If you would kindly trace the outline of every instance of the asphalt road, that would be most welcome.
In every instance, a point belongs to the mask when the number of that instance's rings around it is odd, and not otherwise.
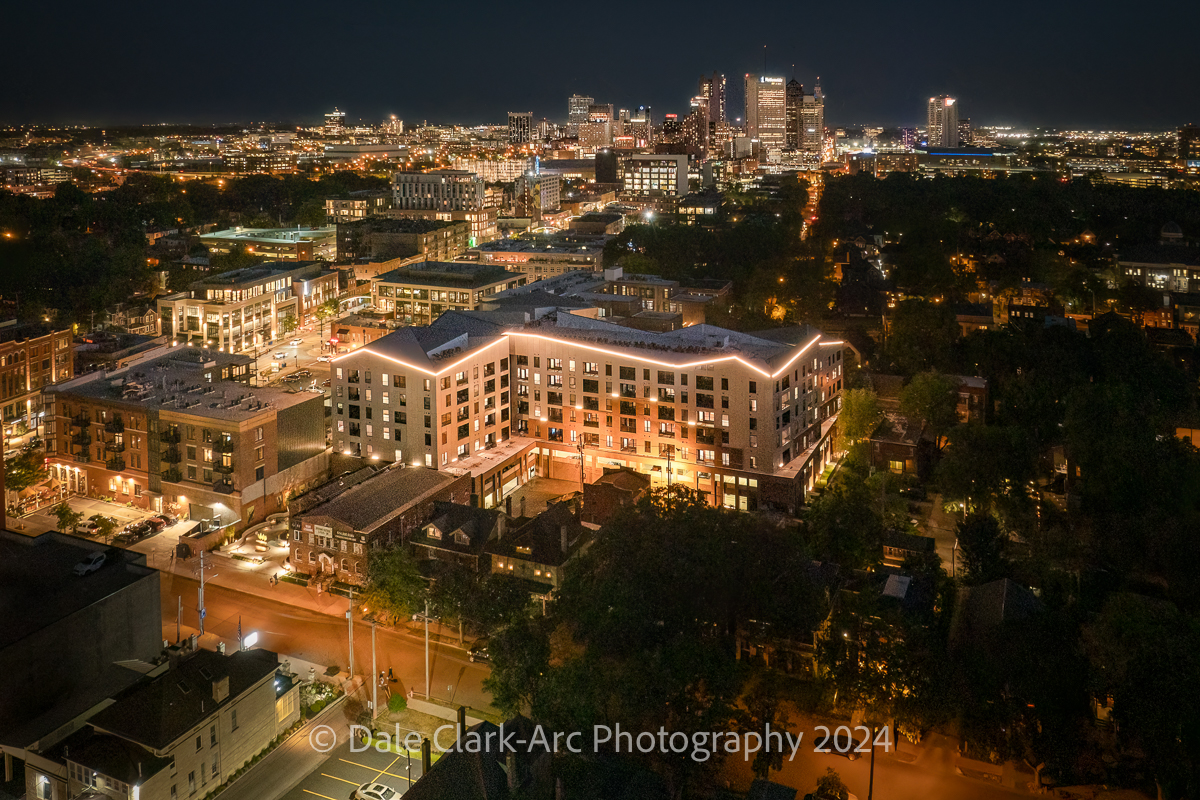
[[[318,664],[335,665],[346,671],[349,662],[348,623],[343,619],[274,601],[267,597],[252,595],[210,584],[206,585],[206,634],[214,634],[230,644],[236,644],[239,622],[244,635],[256,630],[259,635],[258,646],[291,657]],[[431,694],[433,698],[486,710],[491,700],[480,684],[489,673],[487,666],[469,662],[464,650],[430,642]],[[381,626],[376,631],[376,671],[393,670],[397,681],[388,685],[394,691],[414,690],[420,696],[424,691],[424,638]],[[196,629],[199,581],[163,571],[161,592],[164,640],[176,640],[177,598],[183,598],[183,638]],[[354,633],[355,673],[367,676],[371,668],[371,626],[356,618]],[[380,704],[386,702],[381,691]]]

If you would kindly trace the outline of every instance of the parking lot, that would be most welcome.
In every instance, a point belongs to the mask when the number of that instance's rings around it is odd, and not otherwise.
[[[318,797],[327,800],[349,800],[358,787],[367,783],[381,783],[403,793],[411,783],[421,776],[420,753],[416,752],[410,755],[398,755],[394,752],[378,752],[374,748],[352,753],[350,742],[344,742],[331,752],[326,761],[284,796],[283,800],[313,800]],[[364,746],[358,743],[354,743],[355,750]],[[401,729],[402,735],[408,732]]]
[[[116,533],[120,533],[128,524],[146,520],[156,514],[137,508],[86,497],[74,496],[69,499],[69,503],[74,511],[82,513],[85,522],[94,515],[101,514],[112,518],[117,521]],[[20,519],[27,530],[57,530],[58,522],[50,506]],[[151,535],[156,535],[164,530],[171,530],[169,525]]]

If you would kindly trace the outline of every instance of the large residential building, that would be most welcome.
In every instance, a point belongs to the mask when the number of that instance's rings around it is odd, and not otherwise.
[[[369,467],[314,490],[288,503],[291,525],[290,562],[294,572],[308,576],[310,580],[331,581],[360,585],[365,584],[370,556],[382,548],[406,543],[419,528],[434,517],[434,504],[439,502],[468,503],[472,492],[470,477],[422,467],[413,467],[398,462],[376,472]]]
[[[373,217],[366,219],[337,223],[337,257],[339,262],[367,259],[381,261],[420,255],[432,260],[451,260],[466,251],[470,237],[470,225],[465,221],[455,221],[404,217]]]
[[[56,330],[49,326],[34,324],[19,324],[14,320],[0,323],[0,411],[5,428],[21,421],[32,430],[42,424],[42,409],[41,392],[49,386],[71,380],[74,376],[71,331],[66,329]]]
[[[179,346],[162,356],[112,372],[94,372],[53,388],[46,393],[48,470],[68,491],[87,496],[104,496],[148,510],[167,511],[217,527],[260,520],[282,508],[288,493],[322,478],[328,468],[324,398],[317,393],[248,386],[253,361],[249,357]]]
[[[426,210],[453,211],[476,210],[484,207],[485,197],[484,181],[471,172],[464,170],[437,170],[426,173],[418,172],[398,172],[393,174],[394,208],[401,210]]]
[[[162,335],[177,343],[233,353],[256,349],[302,325],[313,324],[316,308],[326,301],[338,297],[338,272],[326,270],[322,263],[290,264],[268,262],[250,267],[214,274],[192,284],[191,290],[159,298],[158,306]]]
[[[564,233],[545,236],[533,236],[490,241],[469,251],[483,264],[493,264],[524,273],[531,282],[577,270],[600,270],[604,247],[610,237],[599,235],[585,235]]]
[[[226,254],[244,248],[247,253],[266,257],[270,259],[292,261],[334,260],[336,252],[336,229],[332,226],[310,229],[270,229],[236,228],[200,235],[200,240],[212,255]]]
[[[378,215],[392,207],[393,199],[393,192],[386,190],[363,190],[325,199],[326,215],[327,222],[332,224],[355,221]]]
[[[726,121],[726,79],[724,75],[714,72],[712,76],[701,76],[699,83],[699,95],[708,100],[707,109],[709,122],[715,128],[716,124]]]
[[[958,111],[955,98],[943,95],[929,98],[927,106],[927,143],[930,148],[959,148],[959,138]]]
[[[532,141],[534,129],[532,112],[508,112],[508,123],[509,143],[514,144],[526,144]]]
[[[635,202],[661,204],[663,210],[674,211],[673,204],[688,193],[688,159],[686,155],[636,154],[622,161],[622,199]]]
[[[842,360],[846,345],[807,326],[746,334],[700,324],[664,333],[646,332],[551,309],[535,320],[504,311],[445,314],[429,327],[403,329],[333,361],[334,447],[367,456],[451,469],[514,438],[534,441],[530,449],[538,474],[578,482],[582,465],[584,478],[594,480],[610,467],[630,467],[659,481],[695,488],[715,504],[744,510],[766,505],[795,510],[832,456],[832,435],[843,387]]]
[[[468,226],[468,248],[497,238],[498,209],[490,204],[484,207],[473,210],[450,211],[406,209],[402,210],[394,209],[386,212],[382,215],[390,219],[408,219],[431,220],[450,222],[465,222]]]
[[[471,262],[445,262],[427,261],[404,266],[378,276],[371,283],[372,302],[378,311],[405,325],[429,325],[446,311],[476,309],[480,303],[493,295],[526,284],[527,278],[519,272],[508,271],[501,266]]]
[[[580,124],[588,121],[588,109],[594,102],[594,98],[577,95],[572,95],[568,100],[568,135],[577,137]]]
[[[758,139],[762,144],[764,151],[772,149],[782,149],[785,145],[785,124],[786,110],[785,83],[782,77],[770,77],[748,73],[745,77],[745,120],[747,136]]]
[[[556,211],[560,208],[561,184],[563,179],[558,175],[529,170],[515,180],[514,190],[519,216],[530,218],[535,226],[540,226],[544,213]]]
[[[500,158],[494,159],[462,157],[453,160],[455,169],[470,172],[482,179],[487,183],[505,183],[512,182],[533,167],[533,158]]]

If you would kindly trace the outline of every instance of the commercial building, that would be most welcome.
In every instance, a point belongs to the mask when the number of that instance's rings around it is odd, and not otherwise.
[[[345,114],[335,107],[334,111],[326,113],[324,117],[324,133],[329,136],[336,136],[341,134],[344,130]]]
[[[216,527],[260,520],[282,508],[287,493],[322,477],[328,467],[323,396],[311,392],[249,386],[252,358],[180,346],[161,356],[112,372],[98,371],[52,388],[46,395],[48,470],[68,491],[87,496],[104,496],[148,510],[169,512]]]
[[[333,361],[335,448],[444,468],[514,438],[530,438],[537,473],[558,479],[579,481],[581,452],[585,479],[595,480],[609,467],[629,467],[652,476],[659,483],[690,486],[718,505],[746,510],[765,505],[795,510],[833,455],[831,437],[840,405],[844,345],[807,326],[746,334],[700,324],[664,333],[640,331],[570,313],[547,313],[535,319],[502,311],[445,314],[428,328],[405,328]]]
[[[314,323],[316,308],[326,301],[338,297],[338,272],[326,270],[324,264],[313,262],[297,264],[267,263],[215,274],[192,284],[190,290],[160,298],[158,304],[161,333],[173,342],[233,353],[256,349],[302,325]]]
[[[561,179],[558,175],[529,170],[515,180],[514,189],[518,216],[531,218],[534,226],[539,226],[542,222],[544,213],[557,211],[561,204]]]
[[[814,87],[813,94],[804,94],[799,111],[799,136],[798,147],[810,164],[819,164],[823,157],[825,134],[824,107],[824,98],[819,82]]]
[[[0,410],[6,431],[12,425],[22,422],[33,430],[42,424],[41,392],[47,387],[70,380],[74,377],[74,365],[71,344],[73,339],[69,329],[55,330],[50,326],[35,324],[18,324],[15,319],[0,323]]]
[[[531,142],[534,128],[532,112],[508,112],[508,139],[511,144],[525,144]]]
[[[373,280],[371,286],[372,302],[379,312],[405,325],[429,325],[446,311],[463,311],[476,309],[480,302],[493,295],[526,284],[527,278],[519,272],[509,271],[500,266],[470,262],[443,262],[427,261],[404,266],[381,275]]]
[[[336,253],[336,232],[333,226],[311,229],[272,229],[236,228],[199,235],[200,240],[206,247],[211,255],[227,254],[235,250],[243,249],[248,253],[278,260],[303,261],[324,260],[333,261]]]
[[[587,121],[588,117],[588,109],[594,102],[594,98],[577,95],[572,95],[568,100],[568,136],[577,136],[580,124]]]
[[[462,157],[452,160],[456,169],[470,172],[482,179],[487,183],[505,183],[512,182],[533,167],[533,158],[482,158]]]
[[[707,108],[708,114],[708,120],[713,127],[727,119],[726,112],[726,79],[724,75],[714,72],[711,77],[707,76],[702,76],[699,81],[699,95],[708,100]]]
[[[466,211],[484,209],[485,197],[484,181],[471,172],[464,170],[435,170],[430,172],[398,172],[393,174],[394,208],[400,210]]]
[[[326,215],[327,222],[335,224],[354,221],[377,215],[393,206],[393,192],[386,190],[363,190],[325,199]]]
[[[0,746],[7,762],[12,758],[27,760],[27,783],[36,789],[57,779],[57,771],[40,771],[27,756],[26,750],[50,746],[79,726],[77,720],[140,679],[142,674],[122,664],[149,662],[158,655],[163,644],[159,570],[147,568],[144,555],[130,551],[110,551],[103,568],[81,579],[72,574],[76,564],[103,549],[103,545],[52,532],[31,536],[0,530],[0,659],[0,671],[8,688],[0,705]],[[30,798],[53,796],[30,791]],[[55,797],[68,797],[63,786]]]
[[[927,105],[927,119],[926,138],[929,148],[959,148],[958,110],[955,98],[943,95],[929,98]]]
[[[432,220],[451,222],[465,222],[468,226],[467,246],[472,248],[477,244],[490,241],[497,236],[498,209],[490,204],[482,208],[471,210],[442,211],[438,210],[400,210],[394,209],[384,212],[383,216],[390,219],[409,219]]]
[[[747,73],[745,77],[745,113],[746,135],[759,140],[765,151],[773,149],[781,149],[785,146],[786,94],[784,79],[780,77],[770,77]]]
[[[805,95],[803,85],[793,78],[785,86],[785,146],[789,149],[799,149],[801,140],[801,110]]]
[[[384,217],[373,217],[365,219],[337,223],[337,261],[342,262],[366,259],[381,261],[420,255],[432,260],[452,260],[466,251],[470,237],[470,224],[465,221]]]
[[[383,548],[407,542],[418,529],[434,517],[434,504],[440,502],[469,503],[471,493],[470,477],[422,467],[408,467],[400,462],[365,475],[356,473],[321,487],[288,503],[291,524],[290,561],[293,571],[317,581],[361,585],[365,583],[371,556]]]

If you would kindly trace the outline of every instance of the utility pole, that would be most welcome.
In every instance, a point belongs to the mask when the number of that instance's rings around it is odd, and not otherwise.
[[[424,613],[413,614],[413,619],[423,620],[425,632],[425,698],[428,700],[430,696],[430,672],[429,649],[429,623],[431,618],[429,614],[429,604],[426,599]]]
[[[353,633],[353,602],[352,597],[353,591],[351,588],[348,599],[348,608],[346,615],[348,622],[349,648],[349,677],[352,682],[354,675],[354,656]]]
[[[874,743],[876,734],[876,729],[874,725],[872,725],[871,730],[872,739],[871,748],[871,758],[869,778],[868,796],[867,800],[872,800],[873,792],[873,784],[875,760],[875,747]]]
[[[177,632],[176,643],[178,644],[181,640],[181,627],[182,605],[182,599],[181,595],[177,595]]]
[[[376,675],[377,666],[376,661],[376,625],[373,619],[371,625],[372,661],[372,665],[371,678],[373,686],[372,699],[372,718],[378,715],[379,711],[378,704],[378,689],[379,681]]]
[[[578,441],[576,446],[579,453],[580,463],[580,476],[581,492],[585,485],[584,460],[584,443],[581,434],[581,437]]]
[[[205,630],[205,621],[206,611],[204,603],[204,550],[202,549],[200,555],[200,583],[198,593],[199,634],[203,637]]]

